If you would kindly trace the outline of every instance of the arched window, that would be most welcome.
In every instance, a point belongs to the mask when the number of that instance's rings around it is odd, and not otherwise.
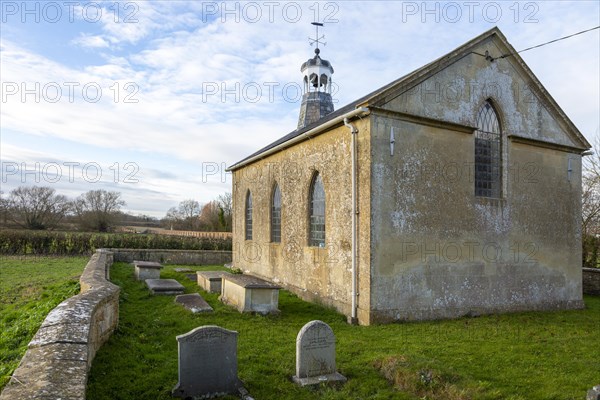
[[[498,116],[491,102],[488,99],[483,105],[479,111],[477,121],[477,130],[475,134],[475,169],[474,173],[475,183],[475,195],[480,197],[501,198],[502,180],[502,143],[501,128],[499,122]]]
[[[309,204],[310,208],[309,233],[309,246],[325,247],[325,192],[320,174],[315,173],[312,180],[310,188]]]
[[[273,190],[271,206],[271,242],[281,243],[281,193],[278,185],[276,183]]]
[[[247,194],[246,198],[245,217],[245,239],[248,240],[252,240],[252,196],[250,191],[248,191]]]

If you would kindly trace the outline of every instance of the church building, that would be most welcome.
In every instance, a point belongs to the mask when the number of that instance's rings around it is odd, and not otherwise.
[[[321,48],[301,66],[304,90],[297,129],[230,167],[233,178],[233,265],[245,272],[275,282],[305,299],[333,307],[348,316],[349,322],[365,325],[390,321],[453,318],[467,315],[528,310],[574,309],[582,307],[581,230],[581,157],[592,147],[539,81],[498,28],[493,28],[436,60],[335,111],[331,96],[333,65],[321,57]]]

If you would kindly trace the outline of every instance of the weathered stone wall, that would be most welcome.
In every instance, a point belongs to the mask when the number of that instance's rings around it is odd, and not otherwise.
[[[565,132],[566,121],[551,112],[552,107],[544,102],[537,84],[527,78],[523,68],[516,58],[505,58],[491,62],[481,55],[488,51],[494,57],[511,52],[498,38],[490,37],[473,49],[470,54],[417,84],[407,88],[383,106],[387,109],[413,115],[470,126],[474,126],[477,113],[481,104],[489,97],[494,98],[501,114],[501,122],[504,132],[538,140],[571,146],[577,146],[577,141]]]
[[[600,268],[583,268],[583,293],[591,295],[600,295]]]
[[[359,263],[359,324],[398,320],[452,318],[462,315],[509,311],[583,307],[581,273],[581,152],[588,145],[517,56],[492,60],[485,56],[487,50],[494,58],[511,51],[496,34],[460,54],[446,56],[359,105],[370,108],[371,114],[356,124],[359,128]],[[351,298],[351,182],[350,136],[342,125],[233,172],[234,233],[234,266],[282,284],[305,299],[329,304],[349,315]],[[500,199],[475,197],[474,182],[475,141],[473,133],[479,109],[489,98],[498,112],[502,133],[502,186]],[[326,195],[326,248],[308,247],[308,191],[314,171],[322,173]],[[282,192],[282,243],[270,242],[270,205],[275,181]],[[245,200],[250,189],[253,201],[253,240],[245,240]],[[393,126],[395,134],[394,155],[391,151],[390,135]]]
[[[131,262],[135,260],[142,261],[151,261],[169,264],[184,265],[220,265],[232,262],[232,251],[194,250],[178,250],[144,249],[115,249],[106,249],[114,254],[114,261],[119,262]]]
[[[473,53],[384,104],[370,115],[372,120],[372,275],[371,302],[374,321],[449,318],[470,314],[509,311],[582,307],[581,288],[581,243],[580,239],[581,155],[563,146],[576,146],[562,120],[549,114],[548,108],[535,93],[536,83],[524,79],[524,73],[508,59],[491,63],[486,59]],[[502,129],[503,186],[501,199],[488,199],[474,196],[474,134],[467,128],[476,126],[478,110],[489,97],[497,108]],[[487,50],[494,54],[506,50],[489,41],[474,51],[483,54]],[[521,143],[512,139],[512,134],[555,144]],[[395,129],[396,150],[394,156],[389,155],[390,127]]]
[[[233,254],[234,266],[252,274],[280,284],[307,300],[320,302],[332,306],[348,316],[351,311],[351,241],[352,237],[351,168],[351,135],[348,128],[342,125],[332,129],[323,135],[317,135],[286,150],[272,155],[234,172],[233,201],[234,212],[233,241],[234,250]],[[368,321],[370,279],[369,274],[369,195],[359,196],[359,210],[358,227],[360,247],[358,285],[361,294],[358,301],[358,319]],[[311,181],[316,171],[321,175],[325,191],[326,203],[326,230],[325,247],[321,248],[309,246],[308,234],[309,206],[309,194]],[[359,190],[368,194],[370,177],[369,156],[370,147],[368,119],[353,121],[358,129],[358,174]],[[281,243],[271,242],[270,230],[272,189],[277,182],[280,188],[282,201],[281,218]],[[248,190],[252,192],[253,208],[253,240],[245,240],[244,208]]]
[[[113,260],[112,253],[104,250],[98,250],[88,263],[80,279],[81,293],[66,300],[49,313],[29,345],[26,353],[12,377],[0,396],[0,400],[51,399],[77,400],[85,398],[88,372],[97,351],[108,339],[118,324],[119,310],[119,287],[107,281],[109,270]]]

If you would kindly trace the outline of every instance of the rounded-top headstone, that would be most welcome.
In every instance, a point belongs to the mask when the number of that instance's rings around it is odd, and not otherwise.
[[[298,334],[296,342],[296,377],[303,378],[332,374],[336,373],[335,350],[335,336],[330,326],[320,320],[316,320],[308,323],[302,328]]]

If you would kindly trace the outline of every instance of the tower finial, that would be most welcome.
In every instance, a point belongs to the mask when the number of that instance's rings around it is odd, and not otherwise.
[[[316,44],[315,55],[302,64],[300,70],[303,75],[304,93],[303,93],[297,129],[301,129],[311,124],[315,123],[325,116],[334,112],[333,100],[331,95],[332,89],[332,76],[334,70],[329,61],[321,58],[319,46],[327,44],[323,40],[325,36],[319,34],[319,27],[323,27],[323,23],[315,22],[310,23],[316,27],[316,38],[309,38],[310,45]]]
[[[325,35],[319,36],[319,26],[324,27],[323,23],[315,22],[310,23],[316,27],[316,38],[314,39],[309,37],[309,43],[311,46],[316,43],[316,46],[315,53],[318,54],[320,53],[319,47],[319,43],[326,45],[326,42],[325,42],[321,40],[325,38]]]

